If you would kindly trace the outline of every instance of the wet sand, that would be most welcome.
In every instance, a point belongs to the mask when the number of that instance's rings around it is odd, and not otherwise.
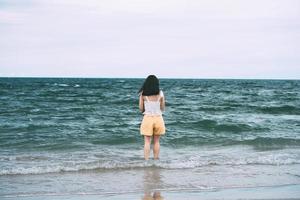
[[[185,190],[179,191],[149,191],[145,193],[118,193],[116,190],[116,193],[99,194],[95,193],[62,194],[58,194],[54,195],[48,194],[43,195],[43,194],[28,196],[24,195],[16,196],[8,196],[2,199],[15,199],[34,200],[38,200],[42,199],[47,200],[53,199],[72,200],[100,200],[98,199],[107,200],[131,200],[135,199],[140,200],[183,200],[181,199],[198,200],[200,199],[205,200],[260,200],[293,200],[300,199],[300,185],[282,185],[284,186],[266,187],[260,187],[238,188],[223,189],[219,190],[195,191],[189,191]]]

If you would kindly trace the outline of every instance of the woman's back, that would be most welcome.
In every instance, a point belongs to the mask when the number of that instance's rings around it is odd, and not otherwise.
[[[159,94],[159,95],[144,96],[145,102],[144,100],[144,104],[145,112],[144,110],[143,114],[148,115],[162,115],[161,107],[161,103],[160,101],[163,96],[163,92],[161,90]]]

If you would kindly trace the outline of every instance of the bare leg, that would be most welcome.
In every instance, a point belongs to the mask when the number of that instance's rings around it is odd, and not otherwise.
[[[163,199],[160,192],[159,191],[155,191],[153,194],[153,198],[154,200],[157,199]]]
[[[151,136],[144,136],[144,156],[145,160],[148,160],[150,155],[150,148],[151,140]]]
[[[159,159],[160,145],[159,141],[160,137],[161,136],[154,136],[154,145],[153,149],[154,159]]]

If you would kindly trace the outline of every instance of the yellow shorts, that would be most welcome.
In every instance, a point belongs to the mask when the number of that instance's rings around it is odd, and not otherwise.
[[[165,124],[162,116],[154,116],[144,115],[140,128],[140,131],[141,135],[149,136],[156,135],[164,135],[165,133]]]

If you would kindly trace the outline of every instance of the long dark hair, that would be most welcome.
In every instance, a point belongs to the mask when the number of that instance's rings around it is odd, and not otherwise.
[[[149,75],[144,82],[140,90],[139,89],[139,93],[141,93],[141,95],[148,96],[154,95],[158,95],[160,91],[159,85],[159,81],[157,77],[154,75]]]

